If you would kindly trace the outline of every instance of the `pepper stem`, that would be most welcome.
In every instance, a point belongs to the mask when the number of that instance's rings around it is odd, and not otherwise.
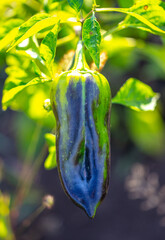
[[[72,69],[73,70],[84,70],[89,69],[89,67],[87,63],[86,62],[86,61],[84,53],[84,49],[82,40],[80,40],[77,45],[75,60],[74,65]]]

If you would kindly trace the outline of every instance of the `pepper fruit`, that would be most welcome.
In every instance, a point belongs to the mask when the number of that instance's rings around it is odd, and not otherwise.
[[[109,84],[106,78],[101,74],[96,71],[91,71],[87,66],[83,52],[83,44],[81,40],[77,47],[75,61],[74,65],[72,69],[59,75],[53,82],[51,90],[51,94],[50,98],[53,111],[56,118],[57,126],[56,144],[57,164],[59,175],[64,189],[66,193],[73,201],[75,203],[84,210],[90,218],[94,217],[97,207],[105,196],[107,192],[109,181],[110,153],[110,133],[109,128],[111,100],[111,93]]]

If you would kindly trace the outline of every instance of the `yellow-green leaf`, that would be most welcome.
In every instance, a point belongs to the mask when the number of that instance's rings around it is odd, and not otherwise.
[[[120,104],[131,108],[137,111],[153,111],[155,108],[157,101],[159,98],[159,94],[153,92],[152,88],[146,84],[136,79],[131,78],[126,81],[126,82],[120,89],[117,93],[115,97],[112,99],[112,103]]]
[[[58,22],[58,18],[56,17],[52,17],[49,15],[44,13],[40,13],[38,14],[37,14],[32,17],[27,21],[20,26],[18,33],[16,36],[14,41],[8,51],[10,50],[18,44],[24,40],[30,37],[38,32],[43,29],[53,25],[57,23]]]
[[[54,27],[46,36],[41,43],[40,48],[41,59],[42,58],[44,60],[47,67],[52,74],[53,76],[53,69],[52,65],[55,57],[56,49],[57,38],[59,30],[59,26],[60,22],[59,20],[58,22]]]
[[[8,90],[5,90],[3,94],[2,102],[2,106],[5,111],[6,109],[7,108],[9,103],[13,100],[15,96],[26,88],[32,85],[40,84],[46,82],[51,81],[50,79],[40,78],[41,77],[37,77],[35,78],[29,82],[25,84],[23,83],[22,83],[18,86],[12,88]]]
[[[0,51],[9,45],[15,38],[18,32],[18,28],[15,28],[11,30],[4,38],[0,40]]]
[[[23,20],[21,19],[11,19],[9,20],[4,22],[0,27],[0,51],[4,48],[8,46],[15,38],[18,31],[18,26],[20,26],[23,22]]]
[[[144,30],[149,31],[156,34],[164,34],[165,32],[165,31],[161,31],[165,29],[165,10],[160,6],[159,5],[161,1],[149,0],[144,0],[142,1],[137,1],[136,4],[129,8],[129,12],[138,14],[138,15],[143,17],[145,20],[134,15],[133,14],[126,17],[122,23],[123,26],[130,27],[135,27]],[[150,25],[149,23],[150,21]]]
[[[133,27],[141,29],[150,32],[154,34],[163,35],[165,34],[164,28],[165,24],[165,11],[162,6],[159,6],[160,1],[140,0],[142,1],[137,1],[135,5],[130,8],[96,8],[97,13],[98,12],[119,12],[124,13],[128,15],[124,20],[124,21],[119,24],[113,31],[111,30],[104,34],[104,36],[123,29],[127,27]]]

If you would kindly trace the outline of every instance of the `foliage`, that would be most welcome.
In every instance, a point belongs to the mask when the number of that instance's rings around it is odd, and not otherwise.
[[[2,15],[0,22],[0,35],[1,67],[5,59],[6,65],[6,70],[7,77],[3,88],[2,107],[3,110],[11,109],[15,111],[20,111],[25,113],[35,125],[41,127],[41,135],[44,142],[44,134],[49,150],[49,154],[45,162],[45,169],[52,169],[56,167],[55,148],[55,129],[56,124],[52,112],[49,108],[44,108],[45,100],[49,99],[51,82],[55,79],[58,74],[69,69],[73,63],[73,55],[70,51],[75,49],[78,41],[81,36],[86,49],[86,55],[89,65],[95,63],[97,71],[102,64],[103,74],[108,69],[107,77],[111,84],[113,96],[112,105],[112,109],[116,109],[116,103],[132,109],[125,110],[126,114],[126,124],[128,129],[128,133],[135,145],[147,154],[163,154],[163,141],[164,125],[162,117],[159,111],[161,111],[161,97],[159,106],[156,108],[157,102],[160,96],[157,92],[155,85],[150,82],[158,79],[164,82],[165,64],[165,39],[165,6],[163,2],[158,0],[132,0],[126,1],[122,0],[114,1],[105,1],[101,2],[100,7],[97,6],[95,1],[90,3],[86,0],[78,0],[58,1],[50,0],[46,1],[42,0],[9,0],[1,2],[0,10]],[[23,148],[27,150],[27,145],[32,147],[37,139],[34,133],[32,144],[28,145],[22,135],[19,142]],[[118,125],[119,117],[112,114],[112,132]],[[140,74],[138,69],[140,61],[147,61],[144,71]],[[149,41],[155,34],[157,37],[158,41],[153,43]],[[100,58],[100,52],[104,52],[107,58],[103,59]],[[33,159],[36,152],[31,150],[28,159],[34,154]],[[108,4],[109,8],[104,8],[104,3]],[[114,7],[117,1],[119,7]],[[29,135],[27,140],[31,141]],[[119,79],[115,82],[113,79]],[[34,169],[37,169],[37,163]]]
[[[90,54],[94,61],[97,67],[99,68],[100,62],[100,47],[101,39],[100,26],[96,19],[95,14],[93,14],[93,16],[85,20],[84,24],[83,25],[82,35],[84,43],[88,50],[89,50]]]
[[[128,79],[126,82],[120,89],[117,93],[115,97],[113,98],[112,103],[122,104],[123,105],[131,108],[138,111],[138,110],[145,111],[154,110],[156,105],[157,99],[159,98],[159,94],[154,93],[152,89],[150,87],[143,83],[138,80],[134,79]]]
[[[82,6],[83,2],[83,0],[68,0],[69,5],[78,12],[79,12]]]
[[[156,109],[154,112],[150,111],[141,113],[133,111],[128,111],[127,126],[128,130],[130,133],[133,140],[140,149],[144,152],[150,155],[161,155],[164,151],[164,134],[165,130],[162,118],[160,114]]]

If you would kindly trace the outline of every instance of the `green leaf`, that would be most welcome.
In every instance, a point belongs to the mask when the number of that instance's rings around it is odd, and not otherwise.
[[[83,0],[67,0],[70,6],[77,12],[79,12],[82,6],[83,2]]]
[[[128,1],[122,0],[118,0],[119,7],[123,7],[123,8],[127,7],[131,7],[134,3],[134,0],[126,0]]]
[[[52,69],[53,69],[52,65],[55,57],[56,49],[57,40],[59,29],[60,21],[58,21],[58,22],[55,26],[46,36],[41,43],[40,47],[40,51],[41,57],[45,62],[47,67],[52,74],[53,75]]]
[[[124,21],[120,23],[117,27],[112,30],[112,29],[103,35],[106,36],[115,32],[116,32],[128,27],[132,27],[146,31],[159,35],[165,35],[165,31],[163,30],[165,27],[165,11],[162,6],[159,5],[160,1],[146,0],[140,0],[142,1],[137,1],[135,5],[130,8],[96,8],[96,12],[119,12],[124,13],[128,15],[124,20]]]
[[[161,115],[159,111],[155,110],[156,111],[140,112],[132,111],[127,109],[126,114],[126,124],[128,129],[128,133],[129,133],[131,138],[136,145],[143,152],[147,154],[152,156],[155,155],[160,155],[165,152],[164,144],[165,140],[165,132],[164,123]]]
[[[38,42],[36,40],[35,36],[28,38],[17,45],[16,50],[18,50],[20,51],[17,51],[17,55],[23,55],[23,56],[27,55],[31,62],[32,60],[34,64],[34,69],[36,74],[40,76],[46,76],[51,77],[50,73],[47,68],[40,55],[39,49],[38,46]],[[19,66],[20,68],[23,66]],[[28,73],[30,72],[28,71],[27,71]],[[32,79],[35,77],[31,78]]]
[[[98,68],[99,68],[100,60],[100,47],[101,39],[100,26],[97,20],[96,19],[94,13],[93,16],[90,18],[86,19],[83,25],[82,35],[83,41],[86,47],[89,51],[89,52],[95,63],[97,67]]]
[[[55,145],[56,143],[56,139],[55,135],[51,134],[47,133],[49,134],[45,134],[45,138],[49,147],[49,154],[45,161],[44,166],[47,170],[50,170],[56,167],[57,163],[56,162],[56,149]]]
[[[155,34],[161,34],[161,33],[165,34],[165,31],[161,31],[164,29],[165,29],[165,10],[160,6],[159,5],[161,1],[158,1],[145,0],[141,1],[137,1],[135,5],[130,8],[129,7],[129,12],[132,13],[132,17],[131,15],[126,17],[124,21],[122,22],[122,26],[128,27],[135,27],[143,30],[148,31]],[[141,16],[142,17],[138,17],[137,15]]]
[[[2,23],[1,22],[0,31],[0,39],[1,39],[12,30],[15,28],[19,27],[24,21],[21,19],[17,19],[19,18],[13,19],[13,18],[11,19],[6,21]]]
[[[16,35],[17,35],[18,31],[18,28],[15,28],[11,30],[4,38],[0,40],[0,51],[6,47],[14,40]]]
[[[159,94],[155,93],[151,88],[151,87],[136,79],[131,78],[126,81],[126,82],[120,89],[117,93],[115,97],[112,99],[112,103],[120,104],[131,108],[137,111],[152,111],[155,109],[157,101],[159,98]]]
[[[27,21],[20,26],[18,33],[16,36],[14,41],[8,51],[10,50],[18,44],[24,40],[30,37],[38,32],[43,29],[53,25],[57,23],[58,22],[58,18],[56,17],[52,17],[49,15],[44,13],[40,13],[33,16]]]
[[[18,32],[18,26],[20,26],[23,22],[23,20],[21,19],[11,19],[7,21],[2,24],[0,28],[0,51],[4,48],[8,46],[15,38]]]
[[[42,80],[40,84],[32,85],[24,89],[14,96],[12,100],[5,104],[4,110],[8,107],[15,111],[24,112],[27,116],[35,121],[39,124],[47,127],[51,129],[55,127],[55,119],[52,111],[46,112],[43,106],[44,100],[49,98],[51,81],[47,81],[42,84]],[[36,65],[31,57],[25,52],[21,50],[17,51],[13,51],[7,54],[6,62],[8,66],[5,70],[8,76],[5,82],[4,87],[3,93],[4,95],[11,89],[15,88],[20,85],[25,85],[33,79],[37,77],[43,77],[47,78],[44,73],[36,69]],[[29,47],[31,50],[33,48]],[[39,69],[42,70],[42,68]]]
[[[33,85],[40,84],[46,82],[51,81],[50,79],[40,78],[41,77],[37,77],[35,78],[29,82],[25,84],[26,83],[20,82],[20,85],[12,88],[8,90],[6,89],[4,89],[4,91],[2,101],[2,106],[5,111],[6,109],[7,108],[9,103],[15,98],[15,96],[26,88]]]

